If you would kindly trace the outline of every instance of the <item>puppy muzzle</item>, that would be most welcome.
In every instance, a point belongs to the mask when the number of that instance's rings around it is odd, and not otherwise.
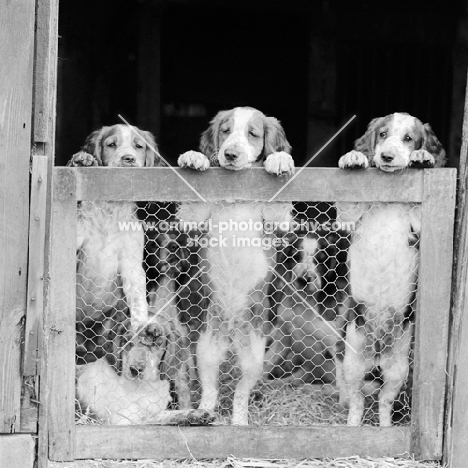
[[[391,172],[407,167],[409,162],[409,157],[410,151],[395,137],[389,137],[377,150],[374,159],[375,165],[384,171]]]
[[[248,152],[244,145],[240,143],[236,143],[234,144],[228,145],[220,150],[218,157],[219,162],[222,167],[228,168],[232,170],[237,170],[242,169],[248,166],[250,162]]]
[[[131,147],[121,147],[116,150],[112,160],[113,164],[111,165],[118,167],[139,167],[136,151]]]

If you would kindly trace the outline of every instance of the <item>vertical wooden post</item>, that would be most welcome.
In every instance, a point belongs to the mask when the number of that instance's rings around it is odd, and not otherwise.
[[[418,282],[418,303],[416,316],[415,361],[413,379],[414,383],[412,397],[412,451],[418,459],[429,460],[442,458],[443,426],[443,418],[445,399],[447,350],[453,251],[453,232],[455,200],[456,170],[428,169],[424,175],[424,195],[422,209],[422,220],[420,246],[420,262]]]
[[[35,376],[38,372],[40,339],[42,332],[42,319],[44,303],[44,276],[46,217],[47,189],[48,181],[48,161],[46,156],[34,156],[32,161],[31,184],[31,202],[30,215],[29,238],[28,281],[27,312],[25,330],[25,338],[23,358],[23,376]]]
[[[42,268],[49,273],[51,224],[51,204],[52,169],[54,164],[55,148],[57,71],[58,49],[58,18],[59,0],[37,0],[36,19],[34,108],[33,121],[33,138],[36,154],[42,158],[42,164],[47,166],[46,206],[41,215],[45,223],[44,242],[43,246],[44,256]],[[38,441],[38,468],[46,468],[48,464],[49,424],[48,410],[49,406],[48,399],[49,392],[48,377],[47,320],[45,315],[49,305],[49,294],[48,287],[50,279],[46,273],[44,280],[44,297],[43,308],[37,313],[44,314],[42,318],[38,317],[38,327],[41,333],[38,337],[37,347],[40,360],[37,369],[40,379],[36,379],[36,385],[39,389],[40,404],[39,408]],[[34,320],[29,320],[29,325]]]
[[[46,313],[45,327],[47,343],[47,388],[48,414],[49,436],[49,459],[59,461],[74,460],[75,430],[74,414],[75,410],[74,390],[75,380],[75,332],[76,310],[76,231],[77,215],[76,182],[74,169],[68,169],[59,177],[54,172],[50,266],[49,303]]]
[[[455,254],[454,277],[452,299],[452,319],[450,351],[448,370],[449,376],[447,413],[445,429],[445,440],[444,461],[452,468],[465,468],[468,458],[468,419],[466,415],[466,410],[468,403],[468,366],[466,361],[468,354],[468,200],[467,196],[468,192],[468,86],[466,90],[463,126],[463,139],[460,160],[455,237]]]
[[[29,167],[31,148],[31,123],[33,80],[33,65],[35,4],[35,0],[20,0],[12,2],[0,2],[0,54],[1,60],[0,87],[0,246],[0,354],[2,362],[0,368],[0,432],[20,432],[21,362],[21,340],[26,309],[26,293],[29,209]]]

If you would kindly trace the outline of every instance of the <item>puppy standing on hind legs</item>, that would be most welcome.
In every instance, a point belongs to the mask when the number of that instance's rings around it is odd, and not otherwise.
[[[208,235],[213,240],[221,240],[201,249],[202,263],[206,268],[205,283],[211,291],[209,304],[206,311],[206,321],[197,345],[197,359],[202,389],[200,408],[214,410],[218,400],[219,367],[231,345],[237,354],[242,374],[234,393],[232,423],[236,425],[248,425],[248,398],[255,384],[262,377],[265,346],[264,326],[269,305],[268,284],[272,279],[272,269],[275,263],[275,247],[263,248],[264,229],[234,229],[222,230],[219,226],[244,222],[262,226],[264,221],[275,222],[290,221],[291,204],[243,203],[182,203],[178,215],[180,219],[201,222],[211,218],[213,229]],[[179,166],[202,171],[213,165],[236,171],[264,165],[266,171],[274,175],[291,174],[294,170],[294,163],[289,153],[291,149],[279,122],[255,109],[243,107],[218,113],[200,138],[200,152],[189,151],[178,158]],[[247,242],[243,244],[235,243],[238,238],[244,238]]]
[[[128,306],[132,325],[135,330],[142,324],[146,322],[148,317],[148,305],[146,299],[146,280],[143,266],[144,232],[137,230],[122,230],[119,223],[138,222],[135,202],[82,201],[78,208],[77,237],[77,323],[82,325],[91,324],[95,321],[102,321],[116,310],[124,311]],[[89,135],[81,151],[73,156],[67,165],[73,167],[103,166],[125,168],[137,168],[163,165],[154,138],[149,132],[125,125],[118,124],[100,128]]]
[[[349,401],[348,425],[359,425],[362,420],[364,408],[362,389],[365,374],[375,366],[380,368],[383,383],[379,395],[379,417],[381,426],[391,426],[393,404],[409,372],[409,358],[414,326],[409,318],[416,291],[419,251],[416,245],[421,226],[421,207],[394,203],[337,203],[337,219],[341,221],[354,221],[356,225],[348,255],[351,295],[358,305],[353,318],[347,323],[344,363],[337,362],[337,382],[340,392],[340,401]],[[429,125],[406,113],[397,113],[372,120],[365,134],[355,142],[355,150],[344,155],[339,162],[339,167],[345,169],[366,168],[370,165],[390,173],[410,167],[442,167],[445,162],[445,151]]]

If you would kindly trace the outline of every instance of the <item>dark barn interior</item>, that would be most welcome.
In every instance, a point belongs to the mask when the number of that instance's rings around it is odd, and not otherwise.
[[[69,0],[60,2],[56,165],[63,165],[82,145],[86,136],[97,127],[120,122],[119,114],[128,121],[155,134],[162,154],[174,165],[180,152],[197,148],[199,135],[217,111],[248,104],[282,120],[297,165],[304,165],[353,114],[357,118],[312,162],[311,166],[336,166],[339,156],[351,149],[354,139],[361,135],[372,118],[404,110],[430,124],[448,151],[450,166],[457,166],[460,143],[468,43],[466,12],[461,1],[453,2],[415,0],[411,2],[396,0],[390,3],[373,1],[343,2],[332,0],[254,0],[219,1],[213,0]]]

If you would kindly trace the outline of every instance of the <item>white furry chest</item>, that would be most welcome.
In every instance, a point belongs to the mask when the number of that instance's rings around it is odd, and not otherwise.
[[[78,209],[78,236],[82,236],[85,243],[88,243],[91,239],[93,244],[102,247],[116,239],[132,232],[139,232],[137,224],[138,221],[135,212],[135,205],[132,203],[116,202],[83,202]],[[134,226],[128,225],[132,222],[136,222]]]
[[[249,294],[255,289],[262,289],[265,280],[269,272],[272,249],[265,249],[262,244],[263,230],[262,205],[252,203],[250,204],[217,204],[212,211],[213,229],[210,234],[211,245],[206,249],[205,256],[208,262],[209,274],[214,294],[215,301],[220,302],[224,311],[230,316],[247,307],[249,300]]]
[[[393,307],[397,309],[402,309],[410,303],[412,294],[416,287],[418,259],[418,250],[409,244],[411,233],[411,223],[408,210],[398,204],[380,204],[371,207],[362,217],[361,224],[354,235],[352,244],[349,251],[351,292],[356,300],[377,308]]]
[[[99,274],[103,277],[114,279],[117,272],[117,265],[120,259],[122,249],[129,248],[134,248],[134,242],[139,247],[143,248],[143,232],[139,229],[138,220],[135,213],[135,207],[134,203],[110,202],[83,202],[78,211],[78,230],[77,241],[81,256],[86,258],[86,268]]]

